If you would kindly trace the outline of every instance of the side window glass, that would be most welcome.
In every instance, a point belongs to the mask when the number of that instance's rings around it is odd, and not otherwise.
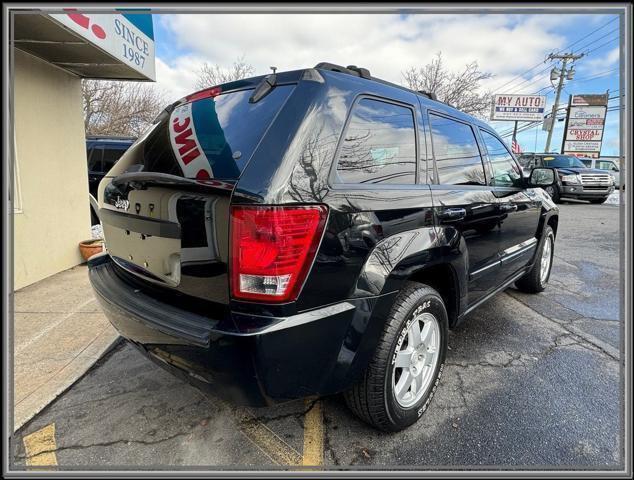
[[[438,179],[440,184],[463,185],[486,185],[483,163],[480,154],[475,136],[471,127],[467,124],[436,115],[429,114],[432,137],[432,147],[438,173]]]
[[[340,181],[344,183],[395,184],[414,184],[416,168],[416,141],[413,111],[409,108],[363,97],[353,108],[352,116],[344,135],[337,165],[337,173]]]
[[[102,165],[103,149],[100,147],[93,147],[88,152],[88,171],[93,172],[102,172]]]
[[[522,183],[522,178],[521,171],[508,150],[505,146],[499,139],[488,132],[481,130],[482,135],[492,167],[493,174],[491,180],[491,185],[495,186],[512,187],[520,187]]]

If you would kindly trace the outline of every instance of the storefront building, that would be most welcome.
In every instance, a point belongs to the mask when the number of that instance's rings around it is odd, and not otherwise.
[[[14,183],[11,197],[14,227],[14,288],[18,289],[81,263],[78,242],[90,238],[90,217],[85,136],[81,87],[81,78],[155,81],[155,66],[152,15],[141,13],[82,14],[72,11],[63,14],[13,13],[13,34],[12,105],[14,133],[13,157]]]

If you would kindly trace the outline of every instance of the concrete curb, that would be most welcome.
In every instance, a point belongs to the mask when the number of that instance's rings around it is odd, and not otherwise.
[[[112,350],[118,343],[121,338],[112,327],[108,326],[79,354],[74,358],[61,370],[52,377],[45,384],[14,406],[14,433],[18,430],[78,381],[94,366],[96,362]]]

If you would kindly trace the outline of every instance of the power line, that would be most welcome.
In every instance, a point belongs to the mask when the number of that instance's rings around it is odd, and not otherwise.
[[[619,66],[609,70],[604,71],[592,76],[579,79],[574,79],[569,81],[569,83],[576,82],[582,82],[605,76],[605,74],[618,70]],[[548,77],[544,75],[534,80],[530,83],[519,90],[522,90]],[[555,88],[551,86],[553,85],[548,85],[531,94],[537,94],[549,88]],[[508,95],[518,91],[518,87],[522,84],[518,84],[518,85],[508,92]],[[549,64],[542,72],[550,68],[550,65]],[[529,80],[525,80],[523,83]]]
[[[508,93],[511,94],[515,92],[517,92],[526,88],[542,80],[548,76],[549,75],[540,75],[538,79],[534,77],[531,79],[527,79],[522,82],[511,89]],[[551,68],[550,64],[543,69],[535,75],[538,75],[542,73]],[[520,88],[520,86],[527,82],[531,81],[529,80],[534,80],[532,81],[526,85]]]
[[[601,39],[604,38],[613,33],[619,31],[619,27],[616,28],[606,33],[599,37],[594,39],[588,43],[582,46],[577,48],[578,51],[582,51],[586,48],[592,45]]]
[[[620,34],[619,36],[608,41],[589,51],[585,52],[585,55],[589,55],[593,52],[611,43],[616,40],[619,40],[620,38]]]
[[[558,53],[564,50],[570,49],[575,45],[586,38],[587,38],[596,32],[600,30],[611,23],[619,19],[617,18],[619,17],[615,17],[609,21],[598,28],[589,33],[583,37],[582,37],[563,49],[560,49],[555,52]]]
[[[571,44],[561,49],[556,50],[555,53],[570,49],[575,45],[602,29],[614,21],[618,20],[618,17],[615,17],[591,32],[580,38]],[[504,87],[515,82],[516,79],[523,78],[524,75],[532,71],[537,68],[545,62],[539,62],[539,63],[512,78],[511,80],[491,90],[499,90]]]
[[[609,70],[604,71],[590,76],[578,79],[574,79],[570,81],[569,82],[569,83],[578,82],[582,82],[602,77],[609,73],[610,73],[619,69],[619,67],[616,67]]]

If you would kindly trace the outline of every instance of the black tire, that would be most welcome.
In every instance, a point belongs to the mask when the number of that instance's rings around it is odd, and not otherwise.
[[[439,293],[429,286],[414,282],[408,282],[398,296],[386,321],[383,332],[372,359],[361,381],[343,394],[348,406],[360,419],[381,430],[394,432],[402,430],[416,422],[429,406],[442,374],[447,350],[448,318],[444,303]],[[396,348],[401,346],[412,319],[419,314],[430,312],[436,318],[439,332],[438,358],[428,386],[419,400],[408,408],[403,408],[396,400],[392,384],[392,379],[395,372],[393,363],[396,357]]]
[[[588,200],[593,204],[603,204],[608,198],[609,197],[605,197],[601,198],[594,199]]]
[[[554,256],[554,233],[552,229],[549,225],[545,225],[543,233],[535,257],[534,263],[530,271],[525,275],[515,282],[516,287],[521,291],[528,293],[537,293],[542,292],[546,288],[552,269],[552,264]],[[550,264],[546,278],[542,280],[541,275],[541,261],[545,243],[548,240],[552,241],[551,246]]]
[[[545,188],[545,191],[549,194],[552,199],[554,203],[560,203],[561,199],[560,191],[558,185],[554,184],[556,185],[549,186]]]

